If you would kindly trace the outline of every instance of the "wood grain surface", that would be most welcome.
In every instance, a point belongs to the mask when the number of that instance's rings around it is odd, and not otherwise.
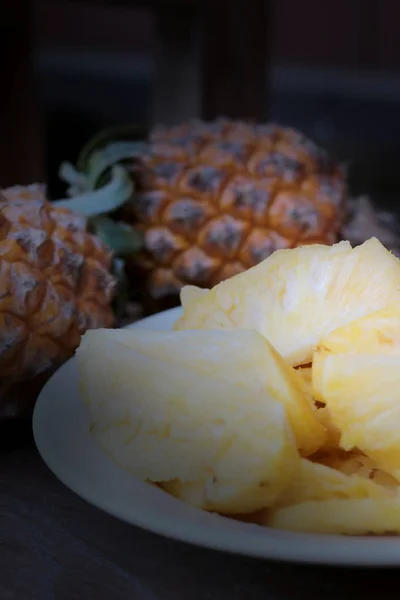
[[[377,598],[398,598],[400,575],[398,569],[383,571],[308,567],[275,563],[228,555],[172,541],[132,527],[92,507],[64,487],[43,464],[34,447],[28,447],[0,455],[0,600],[235,600],[295,600],[300,599],[347,600]]]

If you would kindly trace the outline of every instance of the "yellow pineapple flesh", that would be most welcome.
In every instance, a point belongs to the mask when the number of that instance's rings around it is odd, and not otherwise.
[[[151,481],[178,499],[198,508],[280,529],[346,535],[400,533],[400,391],[400,262],[374,238],[353,249],[346,241],[329,247],[319,244],[278,251],[263,262],[207,290],[193,285],[182,288],[183,315],[169,332],[100,329],[86,333],[77,352],[81,394],[89,410],[92,434],[105,451],[121,466],[143,481]]]
[[[398,483],[395,478],[390,475],[383,470],[369,457],[357,450],[349,452],[345,452],[341,450],[336,449],[336,451],[328,453],[319,458],[319,462],[324,465],[348,475],[357,475],[377,483],[381,486],[397,491]]]
[[[229,382],[233,385],[244,386],[250,392],[267,391],[269,395],[284,405],[301,455],[308,456],[319,450],[325,443],[327,435],[325,426],[321,424],[311,398],[303,386],[299,375],[293,368],[286,364],[265,338],[255,331],[191,331],[157,332],[142,330],[113,332],[113,339],[117,339],[125,346],[162,361],[192,369],[206,377]]]
[[[294,476],[290,485],[278,499],[274,506],[280,508],[313,500],[351,499],[356,498],[374,498],[378,499],[391,497],[396,494],[395,487],[385,486],[362,476],[358,472],[350,473],[345,473],[338,469],[302,458],[300,467]]]
[[[82,395],[89,408],[92,433],[109,455],[121,466],[141,479],[172,485],[180,482],[206,508],[227,513],[251,512],[272,504],[290,482],[299,464],[300,459],[284,404],[275,398],[265,386],[265,375],[259,374],[260,381],[253,384],[248,361],[244,357],[243,364],[245,374],[242,379],[232,379],[229,373],[239,367],[242,348],[240,341],[232,346],[236,333],[225,332],[227,353],[224,353],[222,344],[214,341],[214,331],[207,334],[207,345],[213,358],[202,366],[185,358],[191,352],[196,353],[196,337],[181,341],[181,353],[177,354],[177,344],[171,356],[165,356],[156,339],[163,337],[161,333],[151,335],[147,332],[119,332],[99,329],[85,333],[77,353]],[[143,346],[139,343],[143,333]]]
[[[330,247],[320,245],[306,246],[288,250],[279,250],[256,266],[217,285],[207,292],[191,287],[183,288],[181,298],[184,314],[175,325],[175,329],[256,329],[267,339],[289,364],[296,366],[311,362],[314,349],[327,334],[342,325],[400,300],[400,261],[384,248],[378,240],[373,238],[352,249],[348,242],[341,242]]]
[[[264,523],[271,527],[297,532],[356,535],[400,533],[400,498],[367,498],[335,499],[320,501],[310,501],[272,511]]]
[[[176,127],[154,130],[150,136],[148,152],[142,156],[135,168],[137,191],[134,201],[123,209],[123,216],[144,232],[145,250],[140,260],[151,294],[156,297],[178,293],[183,285],[190,284],[209,287],[258,263],[277,249],[312,243],[335,243],[344,218],[347,198],[347,185],[341,168],[328,154],[299,132],[273,124],[260,125],[221,119],[212,122],[189,122]]]
[[[340,328],[323,339],[316,350],[313,361],[313,384],[315,395],[326,403],[334,424],[341,432],[340,446],[347,450],[358,448],[376,462],[378,466],[400,481],[400,435],[398,425],[400,415],[400,312],[397,305],[393,305]]]

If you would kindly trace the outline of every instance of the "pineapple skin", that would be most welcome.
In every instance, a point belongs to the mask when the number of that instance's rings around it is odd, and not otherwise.
[[[43,185],[33,184],[29,186],[16,186],[1,190],[0,199],[0,370],[1,374],[0,397],[0,417],[20,417],[25,411],[29,413],[33,405],[33,399],[29,400],[28,407],[22,406],[12,391],[25,382],[31,382],[46,373],[51,372],[73,354],[80,341],[81,335],[89,328],[113,326],[114,320],[111,304],[115,287],[114,277],[110,273],[112,256],[99,240],[87,233],[85,220],[65,209],[59,209],[47,202]]]
[[[145,250],[137,263],[144,274],[149,292],[155,298],[176,295],[184,285],[193,284],[203,287],[210,287],[257,264],[276,250],[314,243],[332,244],[336,242],[344,219],[347,203],[347,184],[339,166],[320,148],[298,131],[273,124],[259,125],[223,119],[210,122],[194,121],[172,128],[157,129],[149,136],[149,152],[142,156],[135,171],[138,192],[122,213],[124,219],[135,223],[144,234]]]

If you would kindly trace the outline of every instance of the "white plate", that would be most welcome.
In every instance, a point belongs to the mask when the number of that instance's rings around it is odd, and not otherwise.
[[[33,421],[33,431],[37,447],[46,464],[65,485],[93,505],[129,523],[168,537],[219,550],[269,559],[321,564],[372,566],[400,566],[400,538],[386,537],[348,537],[301,534],[285,532],[234,521],[190,507],[175,499],[155,487],[137,480],[122,470],[107,457],[90,436],[87,411],[79,396],[75,358],[71,359],[52,377],[43,390],[36,404]],[[181,313],[179,308],[164,312],[135,323],[134,327],[162,330],[169,330]]]

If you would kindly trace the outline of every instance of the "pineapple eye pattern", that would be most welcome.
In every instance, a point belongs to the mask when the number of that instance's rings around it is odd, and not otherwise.
[[[154,170],[156,177],[164,180],[165,184],[169,184],[173,183],[182,170],[182,167],[176,162],[163,162],[155,165]]]
[[[210,287],[234,262],[248,268],[269,256],[275,249],[291,247],[313,240],[328,244],[335,243],[343,218],[341,206],[346,203],[347,191],[339,167],[326,152],[294,129],[281,127],[275,123],[257,124],[220,119],[212,122],[190,121],[175,127],[163,128],[150,136],[151,151],[140,162],[145,184],[139,190],[143,196],[133,202],[130,212],[144,232],[162,230],[172,235],[174,251],[170,251],[164,242],[156,244],[156,256],[147,243],[146,252],[153,258],[146,268],[149,273],[161,266],[172,277],[179,280],[181,276],[177,269],[185,264],[185,273],[190,271],[190,261],[196,261],[194,272],[198,273],[197,251],[202,252],[200,263],[207,257],[220,265],[206,270],[210,279],[203,282]],[[184,277],[186,282],[192,281],[187,273]]]
[[[230,255],[238,249],[242,240],[245,226],[237,221],[229,215],[226,215],[218,219],[217,219],[210,224],[205,232],[204,241],[207,247],[214,249],[220,253],[222,249],[225,254]]]
[[[301,207],[296,207],[290,211],[290,217],[294,222],[298,224],[300,229],[304,233],[309,231],[318,229],[319,221],[319,217],[317,211],[312,207],[305,206]]]
[[[188,233],[192,232],[203,223],[207,215],[207,211],[206,206],[190,198],[186,198],[170,205],[167,210],[165,217],[167,221],[173,223]]]
[[[272,195],[265,189],[258,189],[252,184],[244,184],[236,190],[235,197],[235,206],[238,208],[244,208],[249,207],[255,210],[257,213],[265,211]]]
[[[150,250],[156,260],[161,262],[169,260],[174,255],[177,250],[183,250],[186,246],[185,241],[181,238],[162,228],[147,232],[145,240],[146,247]]]
[[[223,174],[220,169],[215,168],[211,166],[202,166],[198,168],[189,176],[188,181],[189,185],[196,189],[197,191],[205,193],[211,192],[215,192],[219,187],[223,178]]]
[[[240,142],[224,141],[226,142],[221,142],[215,145],[224,153],[231,154],[235,158],[239,160],[244,160],[246,153],[246,145]]]
[[[267,258],[276,250],[276,246],[269,239],[265,239],[264,244],[257,246],[252,246],[250,250],[254,261],[258,263]]]
[[[207,281],[220,265],[219,261],[216,259],[206,255],[203,251],[197,248],[192,248],[180,255],[176,261],[175,266],[176,271],[179,277],[187,281],[195,281],[198,283],[203,283]]]
[[[83,275],[84,265],[84,260],[82,256],[71,252],[66,249],[61,249],[59,260],[66,275],[68,277],[72,280],[74,286],[79,288],[81,284]]]
[[[275,176],[280,178],[286,182],[293,182],[298,180],[303,177],[305,169],[303,163],[280,152],[276,152],[260,160],[256,167],[256,173],[260,176]]]

